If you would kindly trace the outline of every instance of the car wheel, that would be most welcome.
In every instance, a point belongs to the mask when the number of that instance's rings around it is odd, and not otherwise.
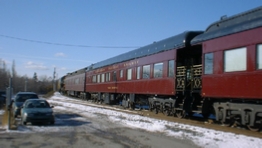
[[[28,123],[24,121],[22,117],[22,124],[25,125]]]

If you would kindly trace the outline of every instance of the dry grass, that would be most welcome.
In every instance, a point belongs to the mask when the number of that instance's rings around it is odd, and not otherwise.
[[[2,126],[7,126],[8,124],[8,112],[6,108],[5,109],[5,110],[4,114],[2,118]]]
[[[6,127],[4,126],[8,127],[8,119],[9,121],[8,115],[9,113],[6,107],[4,107],[5,109],[3,110],[5,110],[4,114],[2,118],[2,126],[3,126]],[[10,114],[11,117],[10,122],[11,122],[10,129],[14,130],[18,128],[17,127],[15,119],[12,114],[12,111]]]

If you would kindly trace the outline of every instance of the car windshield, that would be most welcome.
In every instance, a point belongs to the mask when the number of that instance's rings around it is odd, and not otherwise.
[[[25,104],[25,108],[50,108],[50,107],[49,103],[43,100],[44,101],[40,100],[42,101],[34,100],[36,101],[30,101]]]
[[[35,94],[21,94],[17,96],[15,100],[15,102],[24,102],[28,99],[37,98],[39,97]]]

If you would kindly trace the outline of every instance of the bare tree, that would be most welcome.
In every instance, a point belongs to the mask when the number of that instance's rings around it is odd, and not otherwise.
[[[14,93],[16,93],[20,91],[25,91],[25,87],[26,89],[26,91],[31,91],[42,94],[45,94],[51,91],[52,91],[52,79],[46,76],[43,76],[39,79],[36,72],[35,72],[31,78],[26,76],[27,75],[22,76],[18,76],[20,75],[16,72],[15,65],[15,61],[13,61],[11,71],[7,69],[5,61],[4,62],[1,58],[0,61],[0,90],[5,90],[9,85],[9,79],[12,75],[13,81],[13,89]]]
[[[5,60],[4,62],[1,58],[0,60],[0,89],[3,90],[7,88],[8,86],[8,77],[10,76],[10,72],[7,70]]]

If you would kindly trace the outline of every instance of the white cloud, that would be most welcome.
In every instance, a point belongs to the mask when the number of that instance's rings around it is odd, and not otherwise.
[[[45,67],[43,63],[35,63],[31,61],[29,61],[25,64],[25,68],[29,69],[40,70],[49,70],[49,69],[46,65]]]
[[[3,61],[6,65],[11,64],[12,64],[12,61],[11,61],[4,59],[0,58],[1,64]]]
[[[60,52],[61,53],[56,53],[55,56],[58,57],[66,57],[66,55],[64,53]]]

